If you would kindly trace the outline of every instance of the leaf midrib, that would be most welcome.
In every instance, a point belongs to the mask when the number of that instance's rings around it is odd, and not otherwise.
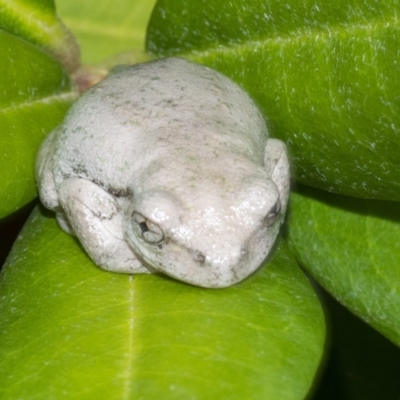
[[[77,98],[77,93],[72,91],[68,91],[70,92],[66,92],[55,94],[30,101],[24,101],[17,104],[13,104],[3,108],[0,108],[0,115],[5,114],[26,108],[33,107],[39,104],[48,104],[54,101],[60,101],[71,102]]]
[[[122,400],[128,400],[132,398],[132,393],[131,382],[135,381],[133,379],[134,351],[134,333],[135,325],[134,292],[135,294],[134,285],[134,275],[130,275],[128,279],[128,299],[127,322],[127,330],[126,341],[127,339],[126,365],[124,377],[124,383],[123,387]]]
[[[390,18],[379,18],[368,21],[368,23],[358,21],[340,25],[339,24],[331,26],[327,25],[311,29],[304,28],[289,32],[272,38],[260,38],[253,40],[244,39],[239,42],[233,42],[225,44],[219,44],[211,45],[206,48],[197,50],[193,48],[185,52],[179,54],[184,57],[193,58],[217,54],[224,54],[233,52],[250,51],[273,44],[281,43],[284,45],[294,42],[304,42],[311,39],[326,40],[340,35],[347,36],[360,37],[358,32],[375,32],[387,28],[400,27],[397,15]],[[161,54],[167,53],[162,50]],[[360,36],[368,37],[365,34]]]

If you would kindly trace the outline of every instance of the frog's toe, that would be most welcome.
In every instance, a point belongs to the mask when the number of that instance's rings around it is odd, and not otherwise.
[[[153,268],[144,266],[137,258],[126,242],[122,240],[119,243],[112,254],[98,266],[103,269],[109,271],[120,273],[136,274],[141,273],[152,273],[156,272]]]

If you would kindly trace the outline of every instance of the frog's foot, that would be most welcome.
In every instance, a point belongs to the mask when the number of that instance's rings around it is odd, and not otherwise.
[[[119,243],[110,257],[102,265],[98,264],[99,267],[105,270],[114,272],[123,273],[151,273],[158,272],[150,267],[145,267],[136,257],[130,248],[124,240],[120,240]]]
[[[56,218],[59,225],[65,232],[73,236],[75,236],[75,233],[69,222],[68,218],[63,210],[59,207],[55,210],[56,212]]]
[[[282,210],[284,215],[286,209],[290,188],[290,168],[286,146],[281,140],[270,138],[267,142],[265,150],[265,166],[269,174],[279,190]]]
[[[62,183],[58,192],[60,205],[63,211],[59,212],[57,217],[61,227],[67,232],[75,234],[88,254],[97,265],[103,269],[123,273],[151,273],[150,269],[142,265],[124,239],[122,231],[122,220],[123,214],[118,204],[112,196],[99,186],[90,181],[79,178],[69,178]]]
[[[48,135],[40,147],[36,161],[36,166],[35,170],[39,193],[42,204],[47,208],[51,210],[55,210],[59,207],[58,194],[54,183],[53,168],[53,163],[54,143],[57,132],[57,128]]]

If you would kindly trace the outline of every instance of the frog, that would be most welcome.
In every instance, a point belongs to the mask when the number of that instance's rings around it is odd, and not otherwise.
[[[75,236],[94,263],[103,270],[126,274],[160,273],[192,285],[207,288],[224,288],[234,285],[255,273],[274,247],[287,207],[290,185],[290,171],[287,147],[281,140],[269,137],[266,120],[253,99],[237,83],[215,69],[178,57],[170,57],[118,68],[82,94],[70,108],[63,122],[46,137],[39,150],[36,161],[36,177],[40,200],[45,207],[55,212],[59,226],[66,232]]]

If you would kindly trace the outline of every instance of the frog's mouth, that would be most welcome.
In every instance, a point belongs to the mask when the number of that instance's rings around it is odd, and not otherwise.
[[[129,242],[132,249],[138,258],[148,269],[158,271],[184,282],[198,286],[210,288],[214,288],[230,286],[238,281],[238,277],[233,276],[227,281],[222,278],[228,274],[222,272],[221,268],[216,268],[214,260],[204,252],[198,250],[194,250],[187,247],[163,234],[161,241],[160,231],[152,224],[144,222],[141,217],[136,218],[138,228],[133,229],[132,235],[129,235]],[[222,259],[220,261],[221,267],[223,267]],[[228,267],[227,270],[234,270]]]
[[[215,255],[202,251],[190,249],[171,239],[165,237],[163,241],[155,246],[143,243],[137,245],[133,245],[135,253],[145,266],[184,282],[197,286],[208,288],[223,288],[231,286],[243,280],[257,270],[269,251],[269,245],[264,245],[263,250],[257,249],[259,255],[250,257],[249,251],[237,246],[226,251],[225,257],[223,254]],[[252,248],[251,244],[246,244],[246,247]],[[257,238],[252,238],[252,240],[257,242]]]
[[[230,234],[224,233],[224,241],[214,239],[210,236],[199,246],[192,246],[196,241],[177,240],[161,223],[156,223],[140,212],[133,211],[129,222],[125,227],[125,236],[133,251],[145,266],[166,274],[174,278],[197,286],[209,288],[220,288],[227,287],[239,282],[249,276],[258,268],[269,252],[279,230],[280,222],[280,204],[277,202],[264,219],[246,233],[247,239],[235,231]]]

